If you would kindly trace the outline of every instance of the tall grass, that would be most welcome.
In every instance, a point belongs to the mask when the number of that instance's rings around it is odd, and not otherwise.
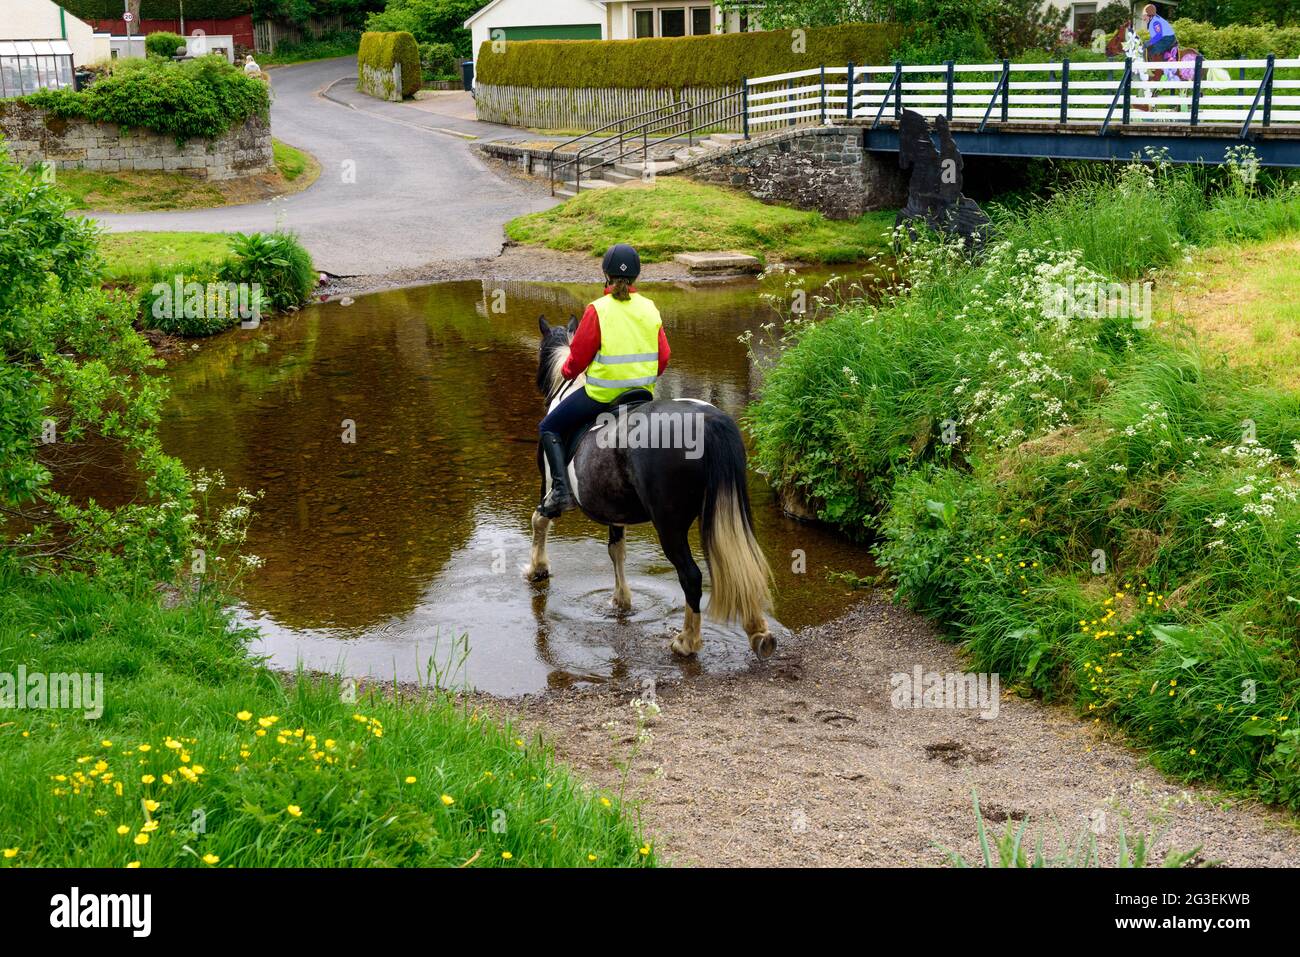
[[[922,245],[906,255],[909,283],[878,304],[854,303],[826,321],[797,328],[749,415],[759,463],[776,481],[808,498],[821,517],[856,535],[876,534],[878,559],[895,578],[898,597],[945,622],[982,669],[1000,672],[1006,683],[1072,702],[1094,720],[1109,719],[1150,749],[1161,767],[1187,777],[1213,778],[1300,808],[1300,660],[1295,643],[1300,634],[1300,396],[1215,361],[1137,317],[1089,307],[1061,316],[1042,289],[1144,278],[1183,259],[1192,245],[1231,238],[1230,217],[1285,231],[1300,217],[1300,194],[1285,185],[1264,194],[1234,172],[1176,171],[1159,162],[1098,175],[997,220],[999,242],[973,264],[942,247]]]

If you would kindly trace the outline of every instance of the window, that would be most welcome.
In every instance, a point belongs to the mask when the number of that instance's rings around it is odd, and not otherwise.
[[[665,8],[659,10],[660,18],[660,37],[680,37],[686,35],[685,8]]]
[[[707,35],[713,33],[713,12],[712,7],[692,7],[691,12],[691,35]]]
[[[654,11],[649,9],[635,10],[635,38],[654,37]]]
[[[1082,43],[1090,40],[1092,31],[1094,27],[1097,8],[1097,3],[1077,3],[1073,6],[1072,15],[1073,22],[1072,27],[1077,37]]]

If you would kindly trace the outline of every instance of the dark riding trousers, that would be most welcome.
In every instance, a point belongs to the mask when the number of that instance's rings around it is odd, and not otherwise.
[[[584,388],[579,388],[557,405],[539,424],[538,429],[539,433],[552,432],[561,436],[567,443],[574,434],[585,425],[592,424],[600,413],[609,409],[613,403],[604,403],[590,397]]]

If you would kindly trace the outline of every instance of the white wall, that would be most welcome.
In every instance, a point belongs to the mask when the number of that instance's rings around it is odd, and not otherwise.
[[[60,26],[60,7],[51,0],[2,0],[4,9],[0,19],[0,40],[62,39],[64,35]],[[103,43],[95,40],[92,27],[64,10],[63,19],[67,39],[73,52],[74,66],[90,64],[101,58]]]
[[[489,40],[491,29],[515,26],[532,26],[582,24],[601,24],[603,33],[608,37],[605,12],[600,5],[589,0],[503,0],[489,12],[470,25],[473,45],[472,56],[477,57],[481,44]]]

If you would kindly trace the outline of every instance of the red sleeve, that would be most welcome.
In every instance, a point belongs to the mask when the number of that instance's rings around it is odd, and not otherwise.
[[[658,374],[662,375],[667,367],[671,356],[671,352],[665,332],[661,325],[659,332],[658,349]]]
[[[593,305],[588,306],[571,341],[570,354],[562,369],[562,375],[565,380],[572,380],[585,371],[598,353],[601,340],[598,315]]]

